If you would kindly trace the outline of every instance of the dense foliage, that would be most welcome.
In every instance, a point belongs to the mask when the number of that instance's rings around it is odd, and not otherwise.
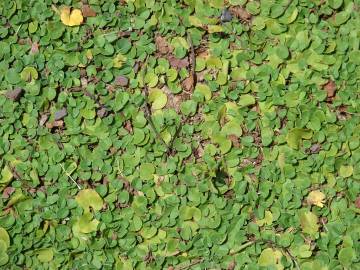
[[[360,98],[360,1],[338,0],[115,0],[3,0],[0,4],[0,208],[0,269],[229,269],[296,269],[313,270],[360,269]]]

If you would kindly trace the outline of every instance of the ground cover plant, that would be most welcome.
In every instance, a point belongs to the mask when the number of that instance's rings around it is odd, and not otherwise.
[[[182,0],[6,0],[0,2],[0,269],[164,269],[173,270],[196,269],[302,269],[307,270],[360,269],[360,146],[360,46],[360,1],[338,0]]]

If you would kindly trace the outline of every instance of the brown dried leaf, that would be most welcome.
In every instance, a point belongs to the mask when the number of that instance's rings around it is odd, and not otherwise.
[[[53,127],[63,127],[64,123],[62,120],[58,120],[53,122]]]
[[[124,125],[124,127],[128,132],[132,134],[133,130],[132,125],[130,121],[126,121]]]
[[[174,56],[175,55],[171,55],[167,58],[171,66],[178,69],[184,68],[188,66],[189,65],[189,61],[187,57],[183,58],[184,59],[179,59]]]
[[[63,119],[67,114],[67,110],[64,106],[61,110],[55,112],[54,119],[55,121]]]
[[[30,52],[31,54],[35,54],[39,52],[39,44],[37,42],[33,42],[32,44],[31,42],[31,47]]]
[[[356,208],[360,209],[360,196],[355,200],[355,204]]]
[[[239,147],[240,145],[238,137],[235,135],[232,134],[227,136],[235,147]]]
[[[313,154],[315,154],[319,152],[321,148],[321,145],[319,144],[315,144],[310,147],[310,152]]]
[[[183,89],[187,92],[192,92],[194,88],[194,79],[191,74],[189,77],[182,81],[182,85]]]
[[[23,89],[19,88],[14,88],[16,89],[7,91],[5,95],[7,98],[12,100],[15,101],[19,100],[23,92]]]
[[[115,84],[119,86],[123,86],[124,87],[128,85],[129,81],[130,80],[126,77],[121,75],[119,77],[118,75],[115,79]]]
[[[97,110],[97,116],[101,118],[105,117],[107,113],[106,109],[103,107],[101,109]]]
[[[42,126],[45,124],[49,117],[49,115],[48,114],[45,114],[41,115],[41,117],[39,121],[39,125]]]
[[[160,36],[156,36],[155,39],[155,44],[157,48],[157,51],[164,55],[171,53],[173,50],[173,49],[169,43],[168,45],[168,43],[164,37]]]
[[[55,121],[46,123],[46,127],[49,129],[51,129],[55,127],[63,127],[64,123],[62,120],[57,120],[59,121]]]
[[[227,269],[228,270],[234,270],[236,265],[236,262],[235,261],[231,261],[228,266]]]
[[[336,85],[334,81],[330,80],[324,85],[323,84],[323,88],[327,93],[327,97],[330,98],[334,97],[336,92]]]
[[[84,17],[94,17],[96,16],[96,12],[88,5],[83,5],[82,8],[82,13]]]
[[[3,195],[1,196],[5,199],[9,198],[11,194],[15,191],[15,188],[13,187],[7,187],[3,190]]]
[[[230,13],[235,17],[239,19],[241,21],[247,21],[247,22],[251,20],[252,16],[246,9],[241,6],[233,6],[229,8]]]

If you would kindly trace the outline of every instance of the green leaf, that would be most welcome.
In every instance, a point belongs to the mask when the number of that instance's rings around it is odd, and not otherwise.
[[[353,264],[351,263],[357,259],[357,257],[355,251],[352,247],[345,247],[347,248],[343,248],[339,251],[338,258],[341,264],[345,267],[349,267]]]
[[[336,9],[337,9],[343,4],[343,0],[329,0],[329,4],[331,8]]]
[[[155,166],[153,164],[149,163],[144,163],[140,165],[140,178],[144,179],[145,180],[149,180],[153,179],[153,175],[155,172]]]
[[[187,100],[187,101],[181,103],[180,108],[182,113],[186,115],[187,116],[191,116],[195,115],[195,114],[197,110],[197,103],[195,101],[191,100]]]
[[[0,253],[0,266],[2,266],[8,263],[9,259],[9,257],[7,253],[3,252],[4,253]]]
[[[337,13],[336,14],[333,21],[333,25],[335,26],[339,26],[345,23],[350,17],[350,13],[346,11],[342,11]]]
[[[114,103],[113,108],[115,111],[119,111],[124,108],[124,107],[127,103],[129,101],[129,97],[130,97],[128,93],[123,91],[120,91],[116,93],[116,95]]]
[[[21,79],[20,75],[15,69],[11,68],[9,69],[8,69],[5,76],[7,81],[11,84],[15,85],[19,83]]]

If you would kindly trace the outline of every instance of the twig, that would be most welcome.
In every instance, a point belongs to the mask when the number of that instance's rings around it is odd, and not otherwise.
[[[232,256],[240,252],[248,247],[252,245],[257,241],[255,240],[251,240],[253,241],[250,241],[240,246],[240,247],[233,251],[228,254],[231,256]]]
[[[20,24],[20,25],[17,30],[16,29],[15,35],[17,35],[22,26],[22,24]]]
[[[168,147],[166,143],[157,130],[151,118],[152,117],[151,108],[149,102],[149,92],[147,86],[144,81],[144,73],[146,73],[147,69],[147,67],[148,55],[144,63],[144,71],[142,72],[142,76],[143,86],[145,98],[145,107],[144,105],[145,111],[145,117],[149,123],[151,127],[151,128],[156,135],[156,136],[166,148]]]
[[[196,85],[197,80],[196,79],[196,71],[195,73],[196,61],[195,52],[191,37],[189,33],[187,31],[187,38],[190,48],[190,56],[189,54],[190,62],[190,77],[192,81],[192,89],[194,89]]]
[[[204,258],[199,258],[195,260],[194,259],[191,263],[190,261],[190,264],[182,266],[175,268],[173,269],[176,270],[183,270],[188,269],[193,266],[197,264],[202,263],[204,260]]]
[[[291,259],[294,263],[295,265],[297,270],[300,270],[300,267],[298,263],[296,258],[292,255],[288,249],[284,248],[283,251],[284,249],[285,253],[289,255]]]
[[[192,91],[196,86],[196,82],[197,82],[195,69],[196,65],[196,61],[195,52],[192,40],[190,35],[188,31],[187,33],[187,39],[189,44],[190,50],[189,59],[190,57],[190,69],[189,76],[191,79]],[[187,121],[188,117],[184,118],[186,119],[183,119],[177,128],[174,135],[168,145],[168,148],[166,154],[168,155],[171,153],[173,145],[175,140],[178,136],[184,123]]]
[[[79,190],[81,190],[82,189],[80,185],[73,179],[71,175],[67,172],[62,164],[60,164],[61,167],[64,172],[76,185]]]

